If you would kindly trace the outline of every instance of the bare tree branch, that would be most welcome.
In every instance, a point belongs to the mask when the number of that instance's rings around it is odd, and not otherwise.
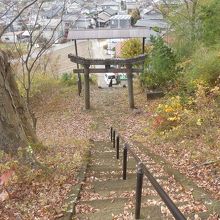
[[[46,21],[40,30],[37,27],[39,20],[40,12],[44,1],[43,1],[38,5],[37,9],[35,8],[37,10],[36,15],[36,16],[33,27],[29,28],[25,22],[23,24],[27,30],[30,36],[28,37],[30,38],[28,43],[27,50],[27,54],[22,54],[22,52],[19,52],[20,57],[22,62],[21,61],[22,69],[23,80],[22,85],[26,92],[26,99],[28,104],[29,102],[29,96],[31,88],[32,83],[35,75],[36,69],[38,69],[39,65],[39,61],[43,55],[47,53],[52,45],[53,44],[61,37],[63,37],[63,35],[61,36],[55,37],[58,30],[58,29],[62,23],[63,19],[63,16],[65,12],[65,8],[66,0],[63,0],[63,6],[61,9],[61,14],[57,20],[57,22],[50,33],[50,34],[43,44],[39,47],[41,48],[36,48],[35,46],[39,41],[42,36],[44,36],[44,33],[52,22],[53,18],[47,19]],[[17,51],[19,48],[15,42],[16,47]]]
[[[11,7],[13,7],[13,6],[17,4],[15,3],[11,4],[13,5],[8,5],[8,4],[1,2],[7,6],[7,8],[4,13],[0,16],[0,20],[2,18],[10,11]]]
[[[30,7],[38,1],[39,0],[35,0],[33,1],[21,9],[21,10],[12,20],[7,26],[6,24],[6,28],[5,26],[2,31],[0,33],[0,38],[8,28],[13,24],[15,20],[17,20],[20,16],[26,9]]]

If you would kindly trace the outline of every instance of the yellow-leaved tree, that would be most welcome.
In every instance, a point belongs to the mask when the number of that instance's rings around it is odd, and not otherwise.
[[[122,45],[121,52],[121,57],[124,58],[129,58],[140,55],[141,53],[142,55],[142,44],[140,40],[138,39],[130,39],[125,41],[124,41]]]

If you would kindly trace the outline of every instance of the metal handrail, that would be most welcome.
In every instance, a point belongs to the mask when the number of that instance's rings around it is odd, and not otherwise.
[[[130,144],[125,143],[125,147],[129,150],[130,153],[138,164],[139,162],[140,164],[141,160],[135,153],[131,148],[129,145]]]
[[[137,164],[137,173],[136,194],[135,215],[135,219],[140,219],[141,200],[142,193],[143,177],[144,174],[147,177],[151,184],[157,192],[173,216],[176,220],[187,220],[178,208],[170,198],[150,172],[140,159],[131,148],[127,142],[123,139],[119,133],[117,133],[111,126],[111,132],[110,130],[111,138],[111,142],[113,142],[113,147],[116,148],[117,155],[117,159],[119,159],[119,139],[123,140],[124,144],[123,151],[123,180],[126,180],[127,176],[126,177],[127,169],[127,164],[128,156],[127,158],[128,150],[135,160]]]

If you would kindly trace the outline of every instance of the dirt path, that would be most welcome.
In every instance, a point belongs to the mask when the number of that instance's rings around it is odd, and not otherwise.
[[[73,68],[76,68],[76,64],[73,63],[69,60],[68,55],[69,53],[75,54],[75,47],[73,41],[72,44],[68,43],[69,46],[68,46],[64,48],[56,49],[56,50],[51,52],[51,62],[53,66],[51,66],[51,69],[55,68],[54,71],[58,74],[68,73],[72,72]],[[89,42],[87,41],[81,41],[77,43],[78,51],[78,55],[84,57],[88,57],[89,59],[90,55]]]

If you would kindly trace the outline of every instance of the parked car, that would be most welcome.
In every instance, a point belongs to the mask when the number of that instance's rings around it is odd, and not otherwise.
[[[111,80],[112,80],[112,85],[116,85],[117,84],[116,75],[113,73],[106,73],[104,77],[104,79],[107,85],[109,85]]]
[[[120,81],[126,81],[127,79],[127,74],[125,73],[119,73],[119,77]]]
[[[127,74],[125,73],[119,73],[118,77],[119,77],[120,84],[122,87],[126,87],[127,85]]]

